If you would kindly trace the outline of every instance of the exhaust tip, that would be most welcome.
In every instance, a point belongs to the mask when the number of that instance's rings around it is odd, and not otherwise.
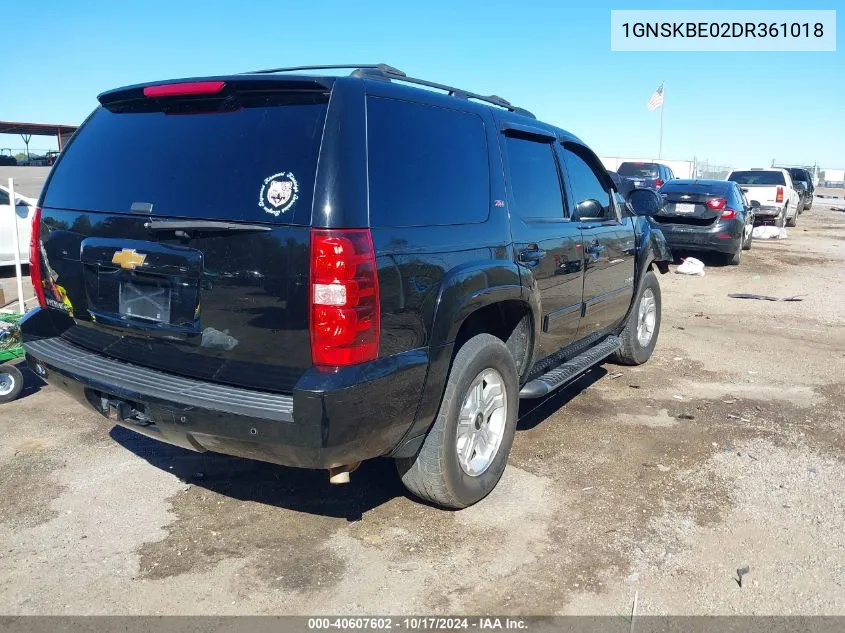
[[[350,481],[350,474],[356,470],[360,465],[361,461],[350,464],[341,466],[333,467],[329,469],[329,480],[331,484],[348,484]]]

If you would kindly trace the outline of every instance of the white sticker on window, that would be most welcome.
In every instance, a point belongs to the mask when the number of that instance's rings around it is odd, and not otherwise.
[[[259,206],[268,213],[276,217],[288,211],[298,199],[298,184],[292,172],[280,172],[266,178],[263,182],[259,196]]]

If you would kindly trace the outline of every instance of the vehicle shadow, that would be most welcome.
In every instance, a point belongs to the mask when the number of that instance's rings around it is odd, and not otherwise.
[[[685,257],[693,257],[700,260],[707,267],[726,268],[730,267],[725,256],[718,253],[711,252],[689,251],[676,249],[672,249],[673,264],[680,265]]]
[[[520,400],[519,416],[516,431],[529,430],[534,428],[543,422],[586,389],[606,376],[609,372],[603,365],[593,367],[575,381],[566,387],[558,390],[542,399]]]
[[[347,519],[351,522],[361,520],[364,513],[397,497],[408,496],[389,459],[366,460],[351,476],[349,485],[329,485],[327,471],[293,468],[211,452],[199,453],[157,441],[116,425],[110,432],[111,439],[156,467],[173,474],[183,481],[241,501],[250,501],[306,513]]]
[[[400,481],[391,459],[375,459],[366,461],[351,475],[349,485],[330,485],[326,471],[293,468],[211,452],[199,453],[160,442],[116,425],[110,432],[111,439],[161,470],[171,473],[183,481],[240,501],[250,501],[306,513],[347,519],[351,522],[361,520],[364,513],[398,497],[410,497]],[[562,406],[608,373],[602,366],[590,370],[570,386],[544,399],[521,402],[517,431],[533,428],[544,421]]]

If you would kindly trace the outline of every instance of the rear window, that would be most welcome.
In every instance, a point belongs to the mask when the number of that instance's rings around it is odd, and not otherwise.
[[[241,220],[278,223],[310,223],[315,173],[328,99],[324,94],[293,98],[287,92],[285,97],[269,97],[232,111],[215,113],[113,112],[100,107],[67,146],[51,178],[43,200],[45,206],[77,210],[129,212],[134,204],[152,205],[152,214],[179,217]]]
[[[658,178],[659,173],[657,164],[645,163],[637,163],[623,162],[619,167],[617,171],[618,174],[623,177],[646,178]]]
[[[806,171],[802,169],[789,169],[790,177],[795,181],[800,181],[805,183],[809,183],[809,178]]]
[[[490,178],[486,135],[483,120],[476,114],[387,98],[369,97],[367,110],[370,225],[374,227],[392,227],[430,225],[445,225],[484,222],[488,216],[490,201]]]
[[[727,179],[742,185],[785,185],[785,181],[783,173],[779,171],[753,171],[738,171],[732,172]]]
[[[671,181],[663,185],[659,190],[661,194],[687,193],[709,195],[709,194],[720,195],[725,195],[734,187],[725,183],[688,183],[681,182],[677,181]]]

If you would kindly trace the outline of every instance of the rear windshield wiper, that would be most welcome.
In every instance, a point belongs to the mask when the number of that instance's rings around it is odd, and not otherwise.
[[[253,224],[245,224],[221,221],[189,220],[157,220],[144,222],[144,227],[153,231],[192,231],[215,232],[264,232],[273,230],[269,226]]]

